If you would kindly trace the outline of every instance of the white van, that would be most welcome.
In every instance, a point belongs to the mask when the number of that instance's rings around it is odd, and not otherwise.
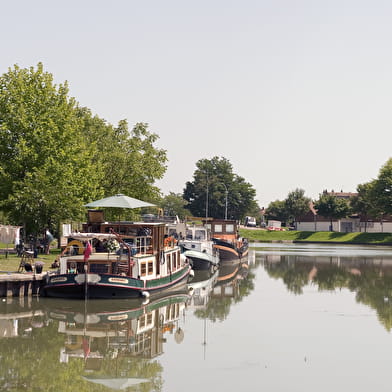
[[[245,224],[243,224],[247,227],[256,227],[256,219],[255,217],[247,216],[245,218]]]

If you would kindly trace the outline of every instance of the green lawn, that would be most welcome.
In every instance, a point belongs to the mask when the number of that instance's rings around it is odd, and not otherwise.
[[[21,258],[15,253],[10,253],[6,255],[3,250],[0,254],[0,273],[9,272],[13,272],[17,271],[20,263]],[[42,261],[45,263],[44,266],[43,271],[47,271],[51,269],[51,264],[55,261],[56,257],[60,252],[59,250],[55,249],[48,255],[42,254],[38,254],[38,258],[34,259],[33,258],[33,262],[38,261]],[[4,246],[0,246],[0,248],[4,248]]]
[[[314,232],[292,231],[273,231],[249,229],[240,228],[240,235],[248,239],[253,242],[265,242],[284,241],[307,242],[345,243],[350,244],[369,244],[392,245],[392,233],[349,233],[327,232]]]

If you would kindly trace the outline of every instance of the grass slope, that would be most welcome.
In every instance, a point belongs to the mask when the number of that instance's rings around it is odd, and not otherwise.
[[[246,238],[253,242],[269,242],[282,241],[305,242],[316,242],[335,243],[358,244],[391,245],[392,245],[392,233],[350,233],[328,232],[315,232],[293,231],[274,231],[247,229],[240,228],[240,235]]]

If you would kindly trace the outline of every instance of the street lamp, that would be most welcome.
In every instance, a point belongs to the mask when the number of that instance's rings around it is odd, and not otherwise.
[[[227,187],[224,183],[220,183],[225,187],[225,220],[227,220],[227,216],[228,200],[228,191]]]
[[[206,175],[206,205],[205,209],[206,219],[206,223],[207,225],[208,215],[208,205],[209,189],[209,185],[208,170],[204,171],[203,171]]]

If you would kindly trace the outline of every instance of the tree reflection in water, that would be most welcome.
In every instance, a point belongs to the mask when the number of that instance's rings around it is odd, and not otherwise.
[[[257,251],[254,263],[240,261],[204,275],[196,272],[194,280],[181,292],[166,296],[146,304],[140,302],[131,306],[129,301],[89,301],[86,309],[84,301],[61,301],[47,298],[33,299],[8,299],[0,302],[0,390],[15,391],[104,391],[108,382],[122,382],[126,385],[137,384],[128,389],[140,391],[159,391],[164,389],[163,366],[160,360],[169,338],[180,344],[190,331],[182,327],[188,312],[209,325],[224,322],[236,304],[243,302],[254,291],[256,270],[263,267],[269,277],[282,281],[291,293],[302,295],[306,286],[311,285],[321,292],[347,289],[356,294],[357,301],[370,307],[376,311],[381,324],[390,332],[392,324],[392,257],[358,257],[307,255],[285,252],[278,253]]]
[[[319,256],[315,257],[299,255],[269,255],[263,257],[264,267],[270,276],[276,279],[282,279],[289,291],[298,295],[302,294],[304,287],[310,284],[317,286],[320,291],[327,290],[332,291],[344,288],[356,293],[356,300],[374,309],[377,313],[380,322],[389,332],[392,327],[392,256],[370,257]]]

